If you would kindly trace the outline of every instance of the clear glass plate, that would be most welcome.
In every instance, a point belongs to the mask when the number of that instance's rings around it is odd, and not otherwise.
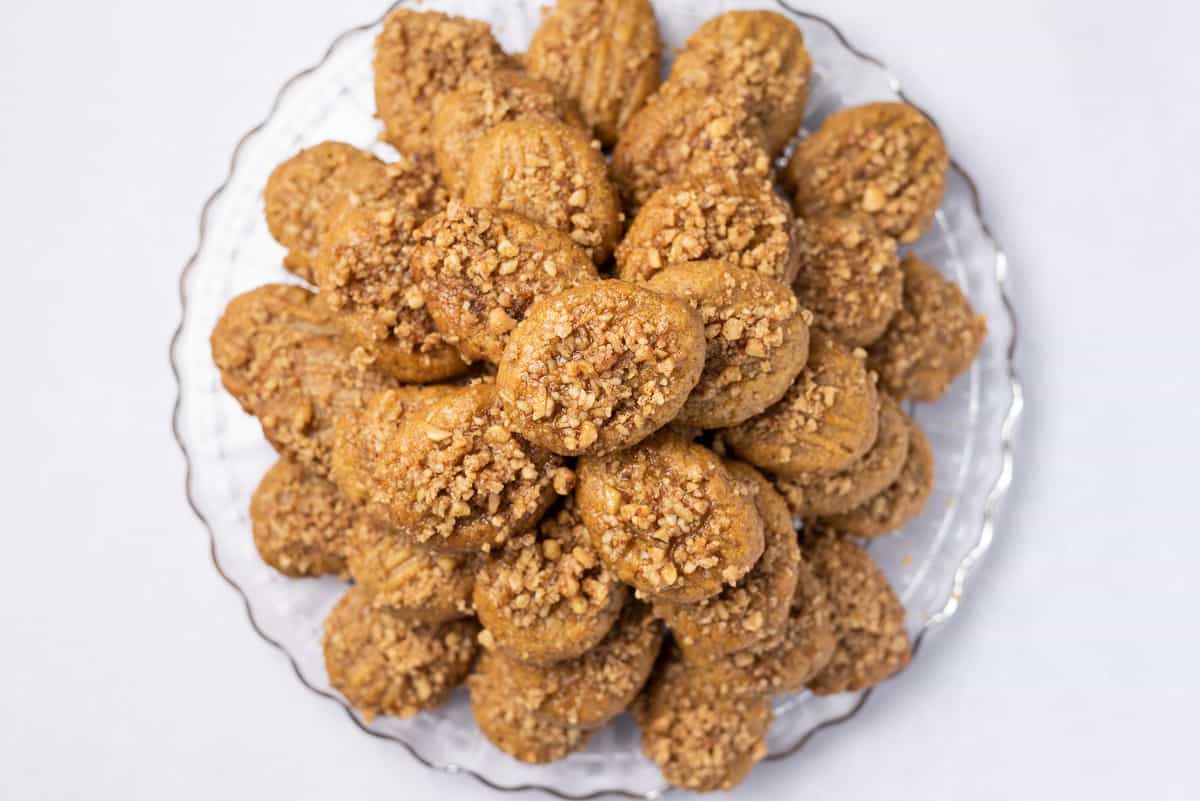
[[[335,579],[286,580],[261,562],[252,543],[247,507],[256,484],[275,457],[256,424],[222,389],[209,352],[208,337],[229,298],[263,283],[295,280],[280,267],[283,251],[265,229],[261,191],[272,168],[301,148],[329,138],[349,142],[388,158],[393,153],[376,139],[381,127],[373,117],[372,50],[378,22],[339,35],[319,64],[285,83],[268,117],[237,144],[227,181],[209,198],[202,213],[200,245],[181,276],[182,321],[172,345],[172,362],[180,385],[174,428],[188,465],[187,491],[193,508],[211,533],[213,564],[244,600],[252,624],[263,638],[286,654],[300,680],[317,694],[347,706],[328,684],[320,642],[322,619],[345,587]],[[991,542],[993,514],[1012,476],[1011,437],[1023,403],[1013,364],[1017,322],[1004,290],[1007,263],[982,218],[977,192],[968,174],[955,164],[935,227],[912,247],[959,282],[975,307],[989,317],[989,335],[976,362],[941,402],[913,409],[936,449],[936,488],[923,516],[897,534],[874,543],[871,550],[905,602],[914,638],[954,615],[966,579]],[[568,799],[603,793],[650,798],[666,789],[655,767],[640,754],[636,727],[624,717],[597,735],[586,750],[549,766],[525,766],[492,747],[475,727],[462,690],[446,708],[408,720],[379,719],[367,726],[347,707],[350,718],[367,733],[396,741],[428,767],[471,775],[495,789],[537,788]],[[816,67],[805,125],[810,130],[836,108],[904,96],[897,81],[878,60],[856,51],[830,22],[779,2],[739,2],[735,0],[660,0],[656,3],[663,39],[674,49],[705,19],[732,8],[763,7],[787,13],[802,27]],[[778,699],[769,744],[773,760],[796,752],[817,729],[852,717],[869,693],[819,698],[806,693]],[[538,21],[541,0],[426,0],[421,6],[488,20],[509,52],[522,51]]]

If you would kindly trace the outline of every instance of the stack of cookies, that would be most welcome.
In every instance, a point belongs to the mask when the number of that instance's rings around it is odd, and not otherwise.
[[[354,582],[326,622],[325,652],[330,681],[365,716],[408,716],[440,705],[465,681],[480,730],[500,749],[529,763],[562,759],[627,708],[641,725],[644,750],[671,783],[695,790],[729,789],[764,755],[773,694],[863,690],[906,666],[911,654],[904,609],[861,543],[899,529],[920,514],[934,483],[930,444],[900,402],[937,400],[976,356],[986,325],[939,270],[897,249],[922,235],[941,200],[949,158],[936,128],[910,105],[883,103],[841,110],[796,145],[784,170],[774,167],[802,120],[812,66],[799,28],[772,12],[728,12],[703,24],[677,54],[664,82],[658,28],[648,0],[559,0],[520,57],[506,54],[483,22],[405,8],[388,15],[376,44],[376,101],[384,139],[400,152],[392,162],[334,141],[303,150],[274,171],[264,191],[268,229],[286,250],[283,265],[306,284],[266,285],[233,299],[211,336],[223,383],[281,455],[253,496],[254,540],[265,562],[290,577],[341,574]]]

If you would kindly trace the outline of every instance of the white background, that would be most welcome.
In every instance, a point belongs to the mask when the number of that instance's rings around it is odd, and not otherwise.
[[[1200,359],[1197,355],[1200,193],[1200,56],[1196,56],[1197,4],[1182,2],[812,2],[807,6],[836,20],[856,44],[889,62],[944,128],[952,151],[978,178],[992,225],[1010,253],[1023,338],[1019,361],[1029,394],[1013,489],[993,549],[952,625],[929,641],[912,669],[885,687],[852,724],[820,735],[798,758],[758,770],[738,797],[849,799],[1194,799],[1199,797],[1196,720],[1200,708],[1199,527]],[[285,77],[316,60],[337,31],[379,15],[381,1],[6,2],[0,32],[0,529],[3,539],[0,617],[0,798],[335,798],[461,799],[485,794],[473,781],[425,772],[395,746],[361,736],[338,709],[303,690],[281,657],[254,636],[236,599],[209,565],[205,534],[183,502],[181,460],[167,428],[174,391],[166,345],[177,319],[176,276],[195,244],[200,203],[223,178],[234,140],[262,117]]]

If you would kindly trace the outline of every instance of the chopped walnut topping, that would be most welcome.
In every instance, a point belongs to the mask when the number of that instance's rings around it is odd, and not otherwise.
[[[309,473],[287,457],[281,457],[262,479],[251,500],[250,513],[255,546],[264,561],[285,575],[296,577],[342,572],[345,568],[344,555],[347,537],[359,517],[357,509],[333,484]]]

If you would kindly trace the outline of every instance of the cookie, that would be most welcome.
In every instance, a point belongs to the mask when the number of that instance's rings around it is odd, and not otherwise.
[[[544,666],[525,663],[514,659],[497,650],[484,651],[477,671],[504,685],[512,696],[538,719],[558,725],[591,730],[601,726],[624,710],[634,699],[650,675],[663,640],[662,625],[652,617],[647,606],[634,601],[627,605],[615,625],[602,641],[579,657]]]
[[[801,123],[809,91],[812,62],[805,48],[802,31],[788,17],[769,11],[730,11],[709,19],[692,34],[674,60],[666,88],[683,87],[711,94],[722,94],[742,103],[763,128],[768,152],[775,153],[782,150],[795,134]]]
[[[437,164],[443,181],[453,193],[462,193],[472,153],[478,141],[495,126],[507,121],[532,119],[555,120],[582,128],[583,123],[573,103],[561,97],[549,83],[512,69],[500,69],[493,72],[464,79],[457,90],[438,98],[431,128]]]
[[[371,498],[387,511],[389,522],[414,544],[443,552],[489,551],[538,521],[558,492],[569,493],[570,471],[563,468],[562,459],[514,435],[501,423],[494,384],[466,386],[406,417],[398,434],[384,444],[374,471]]]
[[[418,11],[400,7],[388,14],[376,40],[374,62],[376,115],[385,124],[382,138],[404,153],[432,153],[434,149],[432,134],[435,104],[440,95],[457,90],[464,81],[511,65],[486,23],[433,11]]]
[[[874,443],[878,428],[879,403],[874,376],[866,369],[864,352],[847,348],[826,335],[815,331],[811,335],[808,362],[782,399],[759,415],[722,432],[723,441],[744,460],[786,478],[808,473],[830,473],[844,469],[864,455]]]
[[[568,496],[556,510],[547,515],[536,529],[511,538],[479,572],[474,591],[476,611],[492,642],[501,650],[522,661],[539,664],[549,664],[578,657],[601,641],[612,627],[627,597],[627,590],[602,563],[581,520],[572,498]]]
[[[919,516],[925,506],[934,486],[934,457],[926,436],[916,422],[908,418],[909,446],[900,474],[887,488],[861,505],[844,513],[824,516],[821,522],[847,535],[868,538],[877,537],[898,530]]]
[[[826,588],[833,611],[833,619],[838,641],[831,662],[807,683],[811,690],[820,695],[862,690],[875,685],[907,666],[911,658],[911,647],[905,623],[905,610],[884,576],[861,546],[830,531],[806,530],[802,543],[802,552],[819,580]]]
[[[455,337],[458,348],[467,359],[499,362],[514,329],[537,300],[595,279],[597,274],[591,260],[567,235],[511,212],[475,208],[452,201],[446,211],[427,220],[416,233],[412,263],[425,305],[440,330]]]
[[[654,602],[654,612],[669,625],[676,642],[689,659],[713,660],[779,635],[787,623],[796,585],[800,556],[796,533],[786,503],[762,475],[745,463],[726,461],[725,466],[734,479],[748,485],[764,527],[764,548],[762,556],[738,584],[726,585],[717,595],[692,604],[682,604],[662,600]]]
[[[814,325],[850,346],[866,346],[880,338],[901,305],[903,280],[894,240],[877,232],[867,216],[856,213],[817,216],[797,222],[797,274],[792,287],[801,304],[813,313]]]
[[[872,344],[868,352],[868,363],[879,374],[881,387],[901,399],[933,402],[945,394],[953,380],[970,366],[986,336],[986,319],[974,312],[960,288],[935,268],[910,253],[901,263],[904,279],[902,306],[880,339]]]
[[[546,9],[541,23],[533,36],[523,60],[528,72],[555,85],[563,95],[577,104],[585,121],[605,145],[613,145],[627,122],[660,84],[661,45],[653,9],[649,0],[559,0],[555,6]]]
[[[509,425],[529,440],[558,454],[571,455],[608,453],[634,445],[675,417],[699,379],[704,365],[705,338],[700,316],[682,301],[620,280],[591,282],[541,300],[533,306],[513,334],[499,366],[496,382]]]
[[[716,176],[707,176],[670,184],[655,191],[641,208],[615,253],[618,277],[631,281],[647,281],[669,266],[684,262],[722,260],[788,284],[794,279],[796,266],[793,233],[794,224],[790,208],[766,183],[755,180],[737,180]]]
[[[251,499],[250,513],[254,543],[263,561],[284,575],[298,577],[340,573],[345,569],[344,552],[349,533],[356,523],[358,514],[352,503],[338,492],[337,487],[325,480],[308,473],[300,465],[282,456],[264,476]]]
[[[371,595],[372,605],[386,610],[402,620],[419,623],[441,623],[473,614],[472,597],[476,566],[471,558],[429,552],[414,548],[385,524],[367,515],[363,515],[350,531],[345,547],[347,569],[355,583]]]
[[[741,106],[695,90],[681,90],[654,97],[627,124],[613,152],[611,174],[621,193],[627,212],[637,211],[659,188],[691,178],[713,176],[733,180],[746,179],[767,181],[771,173],[771,164],[761,127]]]
[[[720,428],[736,425],[764,411],[782,397],[807,362],[809,313],[801,309],[794,294],[784,285],[764,276],[718,260],[679,264],[662,271],[646,284],[648,288],[682,299],[699,313],[705,326],[706,353],[702,375],[676,417],[676,423],[703,429]]]
[[[369,593],[355,586],[344,594],[325,621],[323,642],[326,667],[331,684],[369,721],[380,715],[411,717],[420,711],[436,708],[447,700],[452,690],[465,680],[475,656],[477,626],[473,620],[467,619],[436,625],[408,623],[386,611],[372,605]]]
[[[466,372],[466,366],[454,344],[436,328],[413,274],[414,233],[420,220],[416,214],[388,203],[369,203],[345,212],[326,235],[318,256],[316,278],[323,298],[341,332],[362,351],[359,357],[403,381],[417,383],[438,382]]]
[[[945,145],[935,125],[911,105],[893,102],[868,104],[838,111],[828,117],[816,131],[799,143],[789,161],[783,178],[794,194],[794,210],[803,219],[827,212],[863,212],[869,216],[879,231],[904,243],[914,242],[928,227],[944,193],[949,159]]]
[[[494,746],[522,762],[537,764],[557,761],[586,746],[592,732],[580,728],[560,725],[536,716],[513,695],[506,682],[499,680],[494,671],[483,673],[477,672],[471,676],[469,683],[472,712],[476,723],[480,730]]]
[[[606,456],[581,458],[577,466],[578,478],[576,497],[581,514],[601,559],[617,576],[650,599],[690,604],[719,594],[725,584],[739,582],[756,563],[764,550],[763,522],[756,510],[748,488],[733,478],[713,452],[666,429],[637,446]]]
[[[862,457],[843,470],[828,474],[803,474],[793,478],[776,477],[775,486],[787,501],[792,514],[799,518],[809,518],[847,513],[881,493],[897,480],[908,456],[911,423],[895,401],[885,393],[880,395],[881,400],[879,426],[875,443]]]
[[[527,119],[498,124],[477,142],[470,161],[463,199],[467,205],[513,211],[567,234],[597,264],[605,263],[620,237],[623,217],[618,193],[608,178],[608,168],[598,142],[580,129],[555,120]]]

